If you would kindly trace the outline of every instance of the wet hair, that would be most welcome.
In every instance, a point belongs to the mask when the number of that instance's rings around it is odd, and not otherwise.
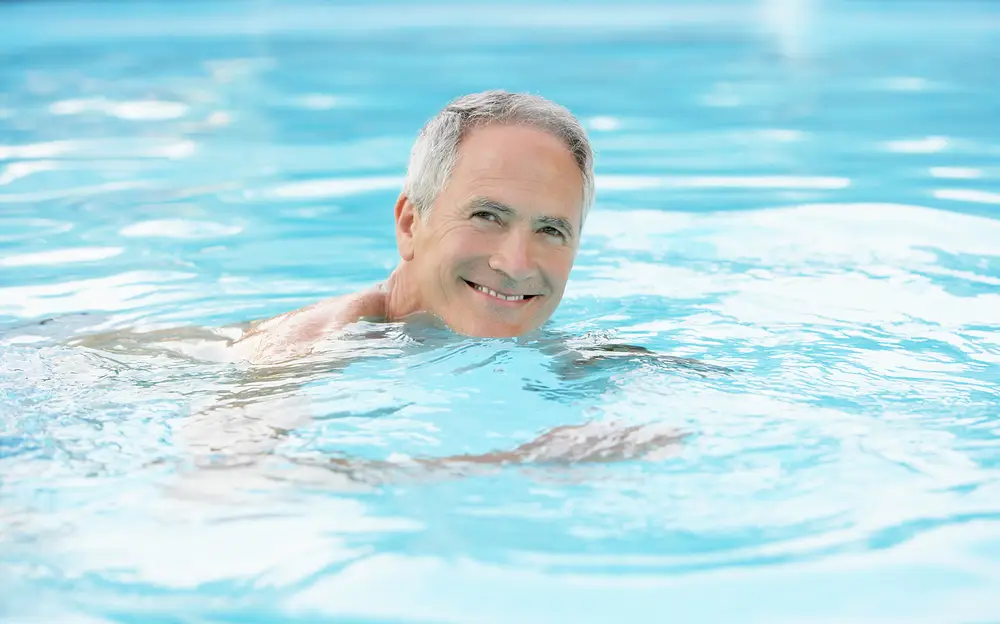
[[[446,185],[457,161],[460,144],[469,131],[475,128],[493,124],[528,125],[552,134],[563,142],[574,158],[582,175],[583,182],[582,213],[584,220],[594,200],[593,152],[583,127],[568,109],[540,96],[496,90],[492,90],[459,97],[452,101],[423,127],[412,149],[403,191],[424,219],[436,198]]]

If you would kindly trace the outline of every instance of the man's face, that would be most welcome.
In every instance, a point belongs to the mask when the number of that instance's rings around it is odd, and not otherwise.
[[[574,158],[559,138],[529,126],[491,125],[474,129],[463,139],[454,171],[423,222],[418,216],[412,221],[412,236],[403,254],[412,264],[423,309],[441,318],[452,330],[465,335],[484,337],[513,337],[544,325],[560,303],[575,257],[582,223],[582,176]]]

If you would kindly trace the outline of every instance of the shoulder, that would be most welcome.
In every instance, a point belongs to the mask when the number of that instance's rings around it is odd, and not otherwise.
[[[385,314],[385,294],[377,287],[360,292],[328,299],[253,324],[233,345],[239,359],[248,359],[253,362],[264,362],[293,357],[306,353],[318,341],[352,323],[366,319],[382,319]]]

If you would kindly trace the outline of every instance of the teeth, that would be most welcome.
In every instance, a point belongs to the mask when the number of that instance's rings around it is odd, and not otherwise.
[[[511,295],[509,296],[498,293],[486,287],[479,285],[473,286],[478,290],[493,297],[503,300],[510,301],[519,301],[525,298],[523,295]]]

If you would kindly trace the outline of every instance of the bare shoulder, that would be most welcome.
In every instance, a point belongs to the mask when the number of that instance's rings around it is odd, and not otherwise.
[[[385,294],[377,287],[357,293],[330,298],[253,324],[233,345],[237,359],[245,359],[255,362],[267,362],[289,358],[308,352],[315,343],[342,329],[347,325],[365,319],[382,319],[385,314]]]

